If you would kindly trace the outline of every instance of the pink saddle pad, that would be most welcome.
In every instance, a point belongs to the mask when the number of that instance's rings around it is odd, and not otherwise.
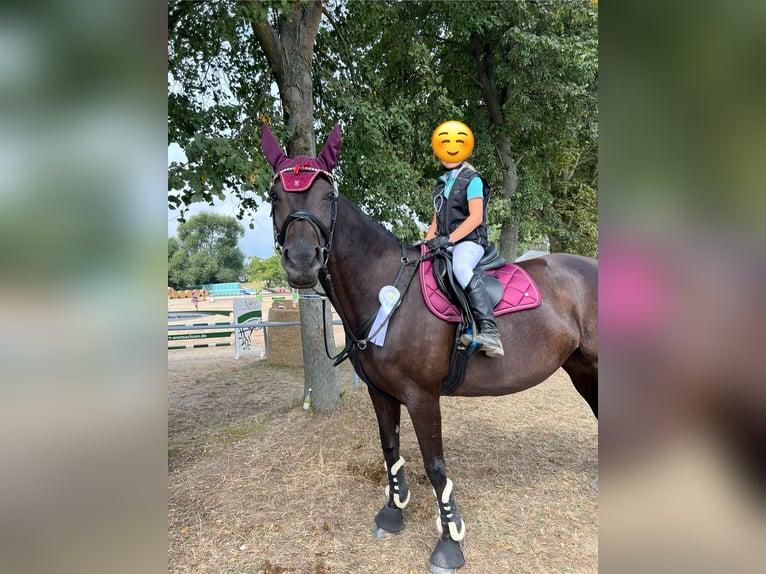
[[[504,288],[503,296],[494,309],[495,316],[536,307],[541,304],[541,295],[535,283],[525,270],[514,264],[507,263],[503,267],[486,272],[500,281]],[[458,323],[462,320],[459,309],[452,303],[447,298],[438,287],[433,275],[431,260],[421,262],[419,269],[421,288],[426,305],[433,314],[443,320]],[[425,254],[427,247],[422,245],[420,254]]]

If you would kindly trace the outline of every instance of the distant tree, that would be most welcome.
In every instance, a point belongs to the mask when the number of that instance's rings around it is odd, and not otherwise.
[[[168,285],[175,288],[188,288],[198,284],[228,282],[236,282],[244,269],[244,255],[238,247],[238,241],[244,234],[244,230],[234,217],[203,212],[191,217],[186,222],[179,224],[177,231],[178,237],[171,237],[168,241]]]
[[[185,285],[183,276],[188,265],[188,261],[181,251],[179,242],[175,236],[168,238],[168,286],[178,289]]]
[[[278,285],[283,285],[287,283],[287,279],[285,271],[281,264],[281,258],[277,253],[272,256],[264,259],[256,257],[251,258],[248,265],[248,273],[252,281],[261,281],[265,282],[267,286]]]

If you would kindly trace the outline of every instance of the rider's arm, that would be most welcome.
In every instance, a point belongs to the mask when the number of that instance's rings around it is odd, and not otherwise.
[[[436,215],[434,212],[434,216],[432,222],[427,231],[425,237],[425,241],[427,241],[435,237],[436,235],[437,224],[436,219]]]

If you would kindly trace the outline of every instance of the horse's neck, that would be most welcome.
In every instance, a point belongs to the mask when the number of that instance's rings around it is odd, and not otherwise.
[[[378,310],[378,293],[381,287],[394,281],[400,265],[402,254],[401,243],[381,226],[351,204],[345,198],[341,197],[338,204],[338,213],[333,244],[327,266],[332,280],[332,288],[338,300],[333,302],[341,311],[353,329],[357,329]],[[333,296],[324,280],[323,286],[328,294]]]

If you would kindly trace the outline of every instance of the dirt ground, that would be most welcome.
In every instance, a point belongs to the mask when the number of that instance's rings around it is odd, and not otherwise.
[[[174,574],[295,574],[362,573],[423,574],[437,537],[435,522],[437,509],[408,416],[402,413],[402,448],[411,494],[403,531],[387,540],[375,540],[370,534],[373,516],[385,502],[385,474],[374,414],[365,386],[355,386],[348,361],[340,366],[344,405],[335,413],[324,415],[301,409],[304,370],[274,365],[255,355],[235,359],[232,347],[168,351],[168,572]],[[561,370],[544,383],[520,394],[497,398],[447,398],[443,400],[445,455],[450,478],[454,481],[456,499],[468,530],[462,547],[467,561],[460,574],[565,572],[581,574],[598,571],[598,494],[588,486],[597,473],[597,422]]]

